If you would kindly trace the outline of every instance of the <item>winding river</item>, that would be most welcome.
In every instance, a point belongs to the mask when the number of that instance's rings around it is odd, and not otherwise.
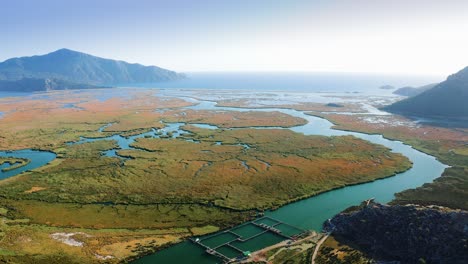
[[[374,143],[383,145],[389,148],[394,152],[403,154],[413,162],[413,167],[409,170],[392,177],[334,190],[306,199],[286,205],[274,211],[265,212],[267,215],[277,219],[304,229],[320,230],[323,222],[350,206],[355,205],[366,199],[373,198],[382,203],[387,203],[393,199],[395,193],[408,189],[418,187],[439,177],[447,166],[441,163],[434,158],[398,141],[387,140],[380,135],[371,135],[332,129],[332,123],[324,119],[308,115],[303,112],[290,109],[271,108],[267,109],[257,109],[222,107],[217,107],[215,102],[207,101],[198,101],[198,105],[187,107],[187,109],[202,110],[249,111],[277,111],[308,120],[307,124],[300,126],[289,128],[293,131],[309,135],[339,136],[344,135],[351,135]],[[217,263],[219,260],[205,253],[203,249],[189,242],[183,242],[160,251],[154,254],[143,257],[132,263]],[[31,160],[29,164],[20,168],[6,172],[0,172],[0,179],[2,179],[16,175],[22,172],[43,166],[55,158],[55,153],[31,150],[20,150],[18,151],[0,151],[0,157],[14,157],[27,158]],[[113,136],[105,139],[115,139],[121,148],[129,148],[129,144],[136,138],[146,136],[157,136],[156,130],[128,138]],[[170,124],[163,134],[173,130],[180,132],[180,124]],[[103,154],[107,156],[116,156],[115,149]],[[83,139],[73,144],[104,139]],[[205,128],[217,128],[213,126],[205,126]],[[177,132],[173,137],[179,136]]]
[[[332,129],[333,124],[328,120],[308,115],[300,111],[289,109],[272,108],[266,109],[257,109],[222,107],[217,107],[215,102],[207,101],[200,101],[200,104],[188,108],[196,110],[256,111],[277,111],[308,120],[307,124],[289,129],[307,135],[315,135],[334,136],[351,135],[374,143],[383,145],[389,148],[394,152],[403,154],[413,162],[413,167],[409,170],[391,177],[357,185],[350,186],[334,190],[296,202],[286,205],[274,211],[266,212],[266,215],[304,229],[321,230],[323,222],[352,205],[356,205],[369,198],[375,198],[378,202],[387,203],[393,199],[395,193],[408,189],[418,187],[439,177],[447,166],[441,163],[433,157],[417,150],[399,141],[386,140],[382,135],[370,135],[362,133],[344,131]],[[205,253],[202,248],[190,242],[183,242],[134,261],[133,264],[167,263],[198,263],[203,264],[219,263],[220,260]]]

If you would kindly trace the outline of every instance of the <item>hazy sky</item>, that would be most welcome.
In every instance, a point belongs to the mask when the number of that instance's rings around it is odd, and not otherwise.
[[[326,71],[412,73],[446,75],[468,66],[468,0],[439,0],[349,0],[345,1],[323,0],[132,0],[125,1],[119,0],[0,0],[0,61],[13,57],[47,53],[65,47],[99,56],[164,67],[180,71]]]

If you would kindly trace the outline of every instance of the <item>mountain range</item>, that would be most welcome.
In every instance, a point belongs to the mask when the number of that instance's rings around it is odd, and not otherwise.
[[[40,79],[42,78],[25,78],[18,80],[14,81],[4,80],[0,80],[0,91],[15,92],[24,92],[47,91],[53,90],[76,89],[82,89],[105,88],[110,88],[107,86],[99,85],[83,84],[75,83],[68,81],[60,79],[52,78]]]
[[[407,86],[399,88],[393,92],[393,94],[410,97],[413,96],[415,96],[419,94],[436,86],[439,83],[432,83],[434,84],[430,84],[418,87]]]
[[[185,77],[184,75],[165,69],[155,66],[146,66],[139,64],[133,64],[122,61],[101,58],[88,54],[67,49],[61,49],[45,55],[27,57],[13,58],[0,63],[0,90],[14,90],[15,86],[20,91],[42,90],[48,87],[54,89],[76,89],[102,87],[108,87],[120,84],[151,83],[169,81],[181,79]],[[51,85],[33,86],[39,83]]]
[[[383,108],[386,111],[404,115],[425,117],[444,118],[468,119],[468,66],[460,71],[450,76],[444,81],[425,91],[415,96],[402,100]]]

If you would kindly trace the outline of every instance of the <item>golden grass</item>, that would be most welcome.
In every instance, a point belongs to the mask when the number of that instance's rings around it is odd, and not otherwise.
[[[252,217],[257,209],[269,209],[334,188],[389,176],[411,167],[409,160],[384,148],[353,137],[333,137],[307,136],[284,129],[227,129],[232,127],[266,126],[288,127],[303,124],[305,120],[276,112],[234,112],[176,109],[192,104],[177,98],[158,98],[148,91],[130,91],[128,98],[113,98],[103,101],[94,99],[95,92],[90,91],[71,96],[68,92],[50,94],[52,100],[0,100],[0,111],[6,112],[0,124],[0,145],[6,149],[35,148],[54,151],[58,158],[45,166],[0,182],[0,206],[5,208],[3,225],[4,239],[0,240],[0,247],[11,256],[10,262],[38,262],[59,259],[70,261],[75,255],[78,262],[96,262],[98,257],[112,256],[111,262],[153,250],[163,244],[176,242],[187,236],[209,233],[244,221]],[[102,151],[117,148],[116,141],[104,140],[75,145],[66,145],[70,141],[77,141],[81,137],[103,137],[116,134],[127,136],[165,126],[163,122],[210,123],[224,129],[210,130],[187,125],[182,128],[191,133],[179,139],[140,138],[132,145],[137,149],[119,150],[117,154],[130,158],[126,160],[101,156]],[[74,234],[73,238],[84,243],[84,247],[74,247],[49,237],[54,232],[81,232],[85,234]],[[65,102],[74,103],[77,108],[62,108]],[[113,124],[99,133],[99,128],[109,123]],[[40,260],[35,255],[50,257]],[[200,143],[185,141],[191,139]]]
[[[37,186],[33,186],[32,188],[31,186],[31,189],[25,191],[25,193],[32,193],[40,191],[47,189],[47,188]]]

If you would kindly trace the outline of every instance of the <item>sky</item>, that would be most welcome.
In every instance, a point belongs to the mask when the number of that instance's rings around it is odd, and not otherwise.
[[[103,57],[158,66],[184,72],[203,71],[304,71],[359,72],[418,74],[446,76],[468,66],[468,1],[445,0],[254,0],[74,0],[0,0],[0,61],[15,57],[45,54],[61,48],[67,48]]]

